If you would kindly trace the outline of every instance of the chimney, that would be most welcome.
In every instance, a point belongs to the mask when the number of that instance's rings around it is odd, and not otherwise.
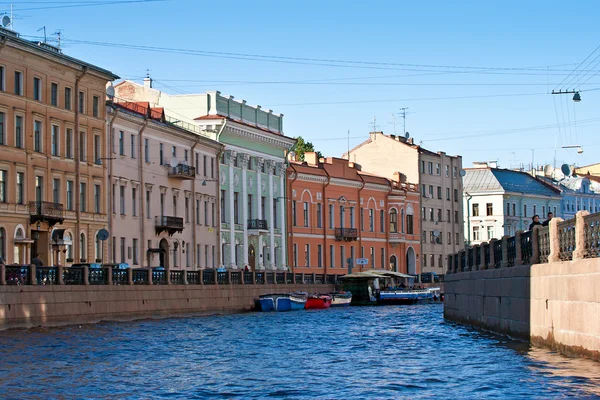
[[[318,165],[319,160],[318,160],[316,152],[305,152],[304,155],[304,161],[309,165]]]
[[[143,86],[146,88],[151,88],[154,86],[152,85],[153,79],[148,76],[143,79]]]
[[[490,161],[489,163],[489,167],[492,168],[498,168],[498,166],[497,161]]]

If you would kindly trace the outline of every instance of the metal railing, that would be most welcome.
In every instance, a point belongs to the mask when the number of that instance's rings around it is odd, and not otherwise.
[[[212,285],[216,283],[216,281],[215,270],[207,269],[206,269],[202,271],[202,280],[203,284],[208,285]]]
[[[507,257],[508,257],[506,261],[508,267],[511,267],[515,265],[516,253],[516,241],[514,235],[513,237],[509,237],[507,240]]]
[[[217,283],[220,285],[229,284],[229,275],[227,271],[218,271],[217,274]]]
[[[243,276],[243,283],[246,284],[254,284],[254,273],[250,271],[244,271]]]
[[[533,254],[532,231],[529,231],[521,233],[520,238],[521,258],[523,265],[528,265],[530,261]]]
[[[269,284],[274,284],[275,282],[275,276],[274,272],[266,272],[266,283]]]
[[[201,271],[186,271],[187,276],[187,280],[188,284],[193,285],[198,285],[201,283],[200,272]]]
[[[541,263],[547,263],[549,258],[551,246],[550,248],[550,233],[549,228],[547,225],[546,227],[538,228],[538,236],[539,254],[539,258]]]
[[[92,268],[94,269],[89,269],[88,276],[88,281],[90,285],[104,285],[108,284],[108,269],[106,268]]]
[[[112,269],[112,281],[113,285],[127,285],[128,283],[128,271],[123,269]]]
[[[347,241],[357,240],[358,236],[358,230],[355,228],[335,228],[335,240],[340,241],[342,240]]]
[[[16,266],[6,266],[5,272],[6,280],[7,285],[29,285],[29,271],[28,267]]]
[[[584,257],[589,258],[600,257],[600,213],[584,216],[584,225],[585,247],[585,252]]]
[[[179,164],[174,167],[170,167],[168,171],[168,176],[171,177],[181,178],[188,179],[192,179],[196,176],[196,172],[195,167],[184,164]]]
[[[64,209],[63,204],[43,201],[31,201],[28,205],[30,217],[34,220],[60,220],[60,221],[64,220]]]
[[[263,272],[255,272],[255,280],[256,284],[265,284],[265,273]]]
[[[185,279],[184,279],[186,271],[178,270],[171,270],[170,269],[169,274],[170,283],[176,285],[181,285],[185,284]]]
[[[54,285],[59,283],[58,280],[57,267],[36,267],[36,280],[38,285]]]
[[[489,268],[490,268],[490,247],[489,243],[483,243],[481,246],[483,247],[483,251],[484,255],[483,264],[486,269]]]
[[[63,281],[65,285],[84,285],[84,269],[82,268],[70,267],[72,268],[65,268],[63,271]]]
[[[285,272],[277,272],[276,275],[275,280],[277,284],[284,284],[286,283],[285,278]]]
[[[575,247],[575,220],[569,220],[565,221],[558,222],[559,254],[561,260],[571,260],[573,256],[573,251]]]
[[[231,270],[230,275],[231,284],[242,284],[242,271],[232,271]]]
[[[149,282],[149,270],[145,269],[135,269],[133,270],[132,271],[132,278],[133,284],[140,285],[147,285]]]
[[[155,216],[155,227],[174,229],[183,229],[183,225],[184,225],[182,217],[164,216]]]
[[[167,284],[167,280],[166,271],[164,270],[152,270],[152,284],[156,285],[160,285]]]
[[[501,263],[503,259],[502,246],[502,242],[503,241],[499,240],[498,241],[492,242],[492,246],[494,263],[494,268],[499,268],[501,267]]]

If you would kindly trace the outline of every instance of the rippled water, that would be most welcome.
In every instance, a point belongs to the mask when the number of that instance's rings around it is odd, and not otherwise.
[[[0,332],[0,397],[17,399],[52,398],[315,398],[505,398],[600,398],[600,364],[589,360],[569,359],[545,350],[533,349],[526,344],[448,323],[443,320],[441,305],[364,307],[306,312],[248,314],[101,324],[37,330]]]

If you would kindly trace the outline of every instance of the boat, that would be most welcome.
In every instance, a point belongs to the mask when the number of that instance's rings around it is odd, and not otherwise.
[[[352,293],[349,291],[343,291],[339,292],[333,292],[329,294],[332,298],[331,307],[345,307],[350,306],[352,299]]]
[[[274,311],[291,311],[305,309],[306,297],[303,293],[297,292],[299,293],[278,293],[266,294],[259,296],[260,309],[265,312]]]
[[[390,289],[386,290],[380,290],[377,299],[378,304],[385,304],[389,305],[396,304],[413,304],[434,302],[434,297],[433,292],[426,289],[419,290],[403,289]]]
[[[312,295],[308,295],[306,300],[305,309],[325,309],[330,307],[332,303],[332,298],[330,295],[320,294],[314,294]]]

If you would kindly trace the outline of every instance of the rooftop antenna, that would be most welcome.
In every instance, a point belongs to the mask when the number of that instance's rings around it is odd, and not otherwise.
[[[43,30],[44,34],[44,43],[47,43],[46,28],[44,25],[43,27],[37,30],[37,32],[39,32]]]
[[[376,132],[378,127],[377,123],[376,122],[376,116],[373,117],[373,122],[370,123],[371,126],[372,124],[372,132]]]
[[[61,37],[62,29],[58,29],[52,34],[57,37],[57,43],[58,41],[57,47],[60,48],[61,46]]]
[[[403,124],[403,132],[406,133],[406,110],[408,110],[408,107],[404,107],[400,108],[400,110],[402,112]]]

